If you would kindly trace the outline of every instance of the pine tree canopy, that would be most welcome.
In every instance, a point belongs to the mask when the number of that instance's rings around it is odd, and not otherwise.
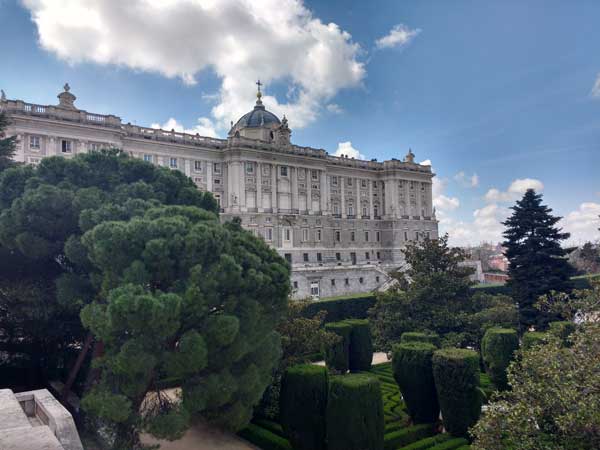
[[[531,189],[512,207],[513,213],[503,224],[507,227],[504,233],[505,240],[503,244],[506,249],[505,255],[510,260],[508,285],[511,287],[514,299],[519,303],[520,322],[523,327],[535,326],[544,328],[552,318],[539,312],[534,306],[538,298],[552,290],[568,292],[572,287],[570,277],[576,272],[566,259],[567,251],[561,246],[561,242],[569,238],[570,233],[564,233],[556,225],[561,218],[551,215],[552,210],[542,203],[542,196]]]

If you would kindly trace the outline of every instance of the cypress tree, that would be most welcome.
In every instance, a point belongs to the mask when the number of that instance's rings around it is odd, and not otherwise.
[[[571,234],[565,233],[555,225],[562,218],[551,215],[552,209],[542,203],[542,196],[530,188],[518,202],[512,207],[513,213],[503,224],[507,227],[503,234],[506,239],[503,244],[506,249],[505,255],[510,261],[508,285],[519,308],[519,320],[523,332],[529,327],[545,328],[549,322],[557,318],[537,310],[534,306],[540,296],[552,290],[570,292],[572,288],[571,276],[576,272],[566,259],[567,250],[561,247],[561,241],[568,239]]]

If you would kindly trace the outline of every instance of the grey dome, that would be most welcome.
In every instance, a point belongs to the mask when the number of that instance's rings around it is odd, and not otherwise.
[[[278,117],[274,114],[266,110],[264,106],[259,100],[252,111],[248,112],[238,120],[236,124],[231,128],[231,133],[244,128],[251,128],[266,127],[273,128],[273,125],[278,125],[281,123]]]

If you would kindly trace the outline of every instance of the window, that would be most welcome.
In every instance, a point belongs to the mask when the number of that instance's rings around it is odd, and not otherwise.
[[[194,177],[194,182],[197,184],[201,184],[202,182],[202,178],[200,177]]]
[[[284,240],[288,242],[291,241],[291,232],[290,228],[285,228],[284,231]]]
[[[309,262],[309,254],[307,253],[303,253],[303,261],[305,262]]]
[[[218,194],[214,194],[214,197],[219,207],[221,206],[221,196]]]
[[[335,279],[331,279],[331,286],[335,286],[336,284],[335,283]]]
[[[366,180],[362,179],[364,180],[361,180],[361,187],[365,188],[367,187],[367,183]]]
[[[428,230],[426,233],[426,238],[428,239],[432,238],[430,237],[430,233]]]
[[[314,297],[319,297],[320,294],[319,289],[319,283],[318,281],[314,281],[310,283],[311,292],[311,296]]]
[[[332,176],[332,185],[337,186],[338,184],[338,177],[336,176]]]
[[[407,241],[408,241],[408,232],[406,231],[404,231],[404,240]]]
[[[368,216],[368,212],[367,207],[363,207],[362,210],[362,216],[364,217]]]
[[[143,160],[147,162],[152,162],[153,160],[153,156],[150,154],[144,154],[143,156]]]
[[[298,288],[298,283],[299,282],[295,281],[293,283],[293,288],[296,289]]]
[[[418,241],[419,241],[419,232],[417,231],[415,231],[415,240]]]
[[[170,158],[169,161],[169,166],[172,168],[176,168],[178,167],[178,163],[177,158]]]
[[[338,204],[334,204],[333,207],[333,213],[337,215],[338,213],[339,215],[339,206]]]
[[[61,147],[62,153],[72,153],[72,142],[68,140],[62,140],[61,143]]]
[[[337,261],[341,261],[341,255],[340,253],[336,253],[336,259]]]
[[[365,242],[369,242],[369,232],[367,231],[365,231]]]
[[[194,161],[194,170],[198,172],[202,171],[202,162],[200,161]]]
[[[380,277],[378,276],[376,276],[376,282],[379,283],[380,279]]]
[[[309,240],[309,230],[306,228],[305,227],[302,231],[302,240],[305,242]]]
[[[364,283],[364,278],[362,277],[359,278],[359,283],[362,284]]]
[[[345,285],[348,286],[349,286],[349,278],[345,278]]]
[[[315,181],[318,180],[318,172],[315,170],[311,170],[311,179]]]
[[[347,181],[347,186],[352,186],[353,181],[352,178],[348,178]]]
[[[374,211],[374,216],[377,217],[379,216],[378,211],[378,207],[376,206],[375,205],[373,209]]]
[[[355,252],[351,252],[350,254],[352,263],[354,265],[356,265],[357,261],[356,257],[356,253]]]
[[[376,241],[379,242],[380,242],[380,233],[378,230],[376,233]]]
[[[382,259],[381,258],[380,252],[377,252],[376,255],[378,260]]]
[[[348,215],[353,216],[354,214],[354,209],[352,205],[349,205],[348,208]]]
[[[338,242],[342,241],[341,240],[341,232],[338,230],[336,230],[335,233],[335,240]]]
[[[281,166],[280,169],[280,175],[283,176],[287,177],[288,175],[288,167],[286,166]]]
[[[213,163],[213,172],[216,174],[221,174],[221,167],[220,163]]]
[[[254,172],[254,167],[253,163],[249,162],[248,161],[245,165],[246,169],[246,173],[249,174],[253,174]]]
[[[377,181],[373,181],[373,188],[377,188]]]
[[[319,185],[317,184],[312,184],[311,188],[314,190],[319,190]]]
[[[355,233],[353,230],[350,234],[350,238],[351,242],[354,242],[355,240]]]
[[[32,150],[39,150],[40,148],[40,137],[38,136],[29,136],[29,148]]]
[[[317,229],[316,232],[316,241],[321,241],[322,235],[322,231],[321,229]]]
[[[265,231],[265,239],[268,241],[272,241],[273,231],[273,229],[271,228],[266,228]]]
[[[322,255],[321,253],[317,253],[316,256],[317,262],[322,262]]]
[[[213,180],[213,183],[216,185],[220,185],[221,183],[221,179],[217,178]]]
[[[292,257],[291,253],[285,253],[284,256],[285,260],[290,264],[292,264]]]
[[[365,252],[365,258],[366,260],[370,260],[370,254],[369,252]]]

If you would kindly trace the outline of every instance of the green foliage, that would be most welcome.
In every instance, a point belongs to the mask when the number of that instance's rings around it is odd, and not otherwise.
[[[327,434],[328,450],[360,450],[364,449],[377,450],[383,450],[384,421],[380,382],[372,375],[363,373],[338,376],[331,377],[327,409]]]
[[[384,438],[384,450],[394,450],[401,447],[422,439],[433,436],[435,432],[433,424],[418,424],[391,433],[387,433]]]
[[[557,321],[549,323],[549,332],[557,337],[562,341],[564,345],[568,345],[571,334],[576,330],[576,326],[574,322],[566,321]]]
[[[16,152],[16,146],[17,140],[15,136],[9,137],[5,137],[5,131],[9,124],[8,116],[3,111],[0,115],[0,172],[14,165],[13,157]]]
[[[334,322],[325,324],[325,330],[341,337],[341,339],[331,345],[325,347],[325,358],[327,367],[334,371],[341,373],[346,373],[349,368],[350,337],[352,332],[352,325],[345,322]]]
[[[468,444],[470,442],[464,438],[454,438],[442,443],[440,443],[430,448],[430,450],[454,450]]]
[[[238,433],[240,436],[263,450],[292,450],[290,443],[285,439],[278,435],[260,426],[250,424]]]
[[[456,436],[466,436],[468,429],[478,420],[481,410],[481,395],[479,391],[479,356],[475,351],[463,349],[455,349],[449,348],[436,351],[433,356],[433,371],[438,398],[445,428],[450,433]]]
[[[452,438],[448,433],[437,434],[437,435],[425,438],[403,447],[397,450],[425,450],[430,448],[438,444],[446,442]]]
[[[508,388],[506,373],[508,367],[510,363],[514,358],[514,353],[519,349],[519,339],[516,330],[500,328],[489,328],[485,334],[482,343],[482,356],[486,369],[492,381],[498,389],[503,390]]]
[[[326,435],[325,416],[327,404],[328,388],[328,373],[325,367],[307,364],[289,367],[284,373],[281,384],[281,400],[280,409],[283,428],[293,448],[297,450],[318,450],[325,449]]]
[[[432,357],[436,348],[432,343],[414,341],[404,343],[394,346],[392,363],[394,377],[399,387],[413,422],[418,423],[433,423],[437,421],[440,410],[433,376],[432,363]]]
[[[343,321],[352,327],[349,346],[349,370],[353,372],[364,371],[368,371],[371,367],[373,355],[373,346],[369,322],[365,319],[350,319]]]
[[[595,320],[581,322],[570,338],[569,346],[565,346],[562,339],[551,333],[546,333],[546,342],[527,348],[523,347],[520,357],[509,366],[508,377],[512,389],[503,393],[492,402],[473,431],[474,441],[472,449],[498,450],[509,448],[520,450],[549,449],[565,449],[590,450],[600,448],[600,392],[597,388],[600,384],[600,323]],[[575,292],[572,298],[582,318],[596,318],[600,312],[600,282],[591,290]]]
[[[522,328],[527,329],[531,326],[543,329],[554,317],[535,308],[534,304],[540,296],[548,293],[552,290],[569,292],[573,286],[570,277],[576,272],[566,259],[567,251],[561,247],[561,241],[568,239],[571,234],[562,232],[556,225],[561,218],[551,215],[552,210],[542,203],[542,196],[530,188],[518,202],[512,207],[513,213],[504,223],[506,227],[504,234],[506,240],[503,244],[506,249],[505,255],[510,261],[508,285],[514,299],[519,304],[519,315]]]
[[[411,332],[406,332],[401,335],[400,343],[407,343],[419,342],[424,343],[429,343],[436,347],[440,348],[440,340],[439,336],[435,333]]]
[[[359,297],[328,299],[316,301],[308,302],[303,309],[303,314],[307,317],[312,317],[321,311],[325,311],[324,322],[336,322],[348,319],[365,319],[368,315],[368,311],[375,303],[375,296],[369,294],[365,294]]]
[[[522,339],[522,347],[525,349],[529,349],[537,345],[541,345],[547,340],[548,334],[541,332],[535,332],[527,332],[523,334]]]

